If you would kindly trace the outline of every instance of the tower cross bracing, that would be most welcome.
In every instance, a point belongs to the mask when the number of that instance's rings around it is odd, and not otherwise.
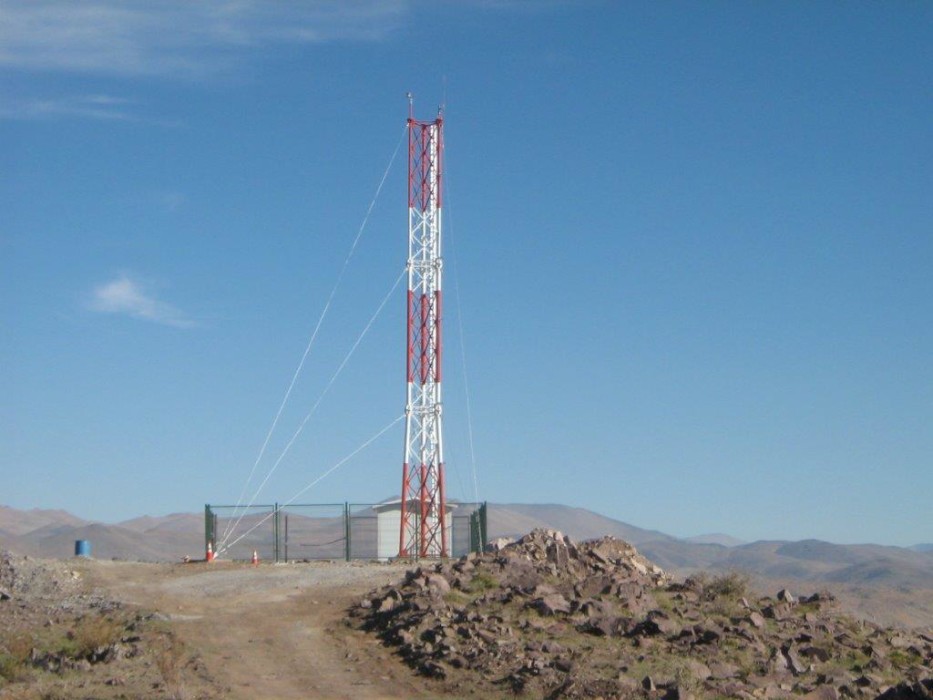
[[[442,196],[443,121],[441,116],[430,122],[416,121],[410,112],[408,122],[409,150],[408,186],[408,219],[409,223],[406,361],[406,418],[402,488],[399,557],[447,557],[448,553],[444,483],[442,384]]]

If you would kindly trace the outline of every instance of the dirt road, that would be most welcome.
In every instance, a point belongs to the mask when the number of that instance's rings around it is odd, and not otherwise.
[[[399,565],[326,563],[254,566],[227,563],[175,565],[116,562],[88,562],[80,567],[88,583],[121,601],[162,614],[189,654],[199,656],[200,676],[185,678],[177,694],[182,697],[212,697],[250,700],[302,698],[352,699],[442,697],[443,688],[415,675],[372,638],[351,630],[342,623],[345,608],[371,589],[400,578],[406,569]]]

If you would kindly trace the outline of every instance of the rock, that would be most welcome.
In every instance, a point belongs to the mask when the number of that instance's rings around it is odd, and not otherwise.
[[[687,658],[684,663],[686,671],[694,681],[700,682],[704,681],[713,676],[713,671],[711,667],[695,659]]]
[[[488,630],[484,629],[480,629],[476,631],[475,636],[484,642],[488,645],[495,644],[498,640],[498,636],[494,633]]]
[[[573,663],[569,659],[563,658],[558,658],[553,662],[556,669],[564,673],[570,673],[573,669]]]
[[[648,620],[655,628],[655,633],[667,636],[676,634],[680,632],[680,628],[678,624],[669,618],[667,615],[660,611],[650,611],[647,616]]]
[[[601,636],[619,636],[623,631],[623,621],[617,616],[606,616],[594,617],[589,619],[580,626],[581,631]]]
[[[791,604],[795,604],[796,600],[792,594],[786,589],[781,589],[777,594],[777,600]]]
[[[808,646],[800,649],[800,654],[809,659],[814,659],[820,662],[825,662],[830,661],[831,655],[829,651],[821,647],[812,646]]]
[[[582,603],[579,608],[581,612],[589,618],[596,618],[612,616],[612,605],[605,601],[590,599]]]
[[[808,597],[803,597],[800,599],[802,603],[813,604],[819,606],[826,603],[833,603],[836,599],[832,593],[825,591],[815,593]]]
[[[713,644],[719,641],[721,637],[721,632],[713,628],[696,625],[692,629],[692,631],[695,636],[695,644]]]
[[[447,672],[444,666],[436,661],[428,660],[422,663],[419,667],[420,672],[429,677],[442,678],[446,677]]]
[[[893,648],[902,650],[908,648],[912,643],[910,639],[902,635],[895,635],[890,638],[889,643]]]
[[[789,666],[788,661],[784,654],[778,649],[773,649],[769,661],[769,672],[773,675],[778,675],[787,673],[789,670]]]
[[[765,621],[761,614],[757,612],[751,612],[747,620],[757,629],[762,629],[765,625]]]
[[[536,584],[531,591],[531,595],[535,597],[543,597],[556,594],[558,593],[557,589],[548,584]]]
[[[547,560],[556,566],[560,569],[567,567],[569,560],[568,546],[562,542],[552,542],[548,544],[546,552]]]
[[[394,590],[387,595],[375,604],[375,608],[377,612],[384,613],[388,612],[394,609],[396,602],[402,597]]]
[[[809,665],[805,664],[797,655],[794,649],[789,647],[782,648],[782,653],[785,657],[787,661],[787,668],[796,676],[805,673],[809,670]]]
[[[863,674],[863,675],[855,679],[854,684],[859,687],[863,688],[878,687],[882,680],[876,676],[869,674]]]
[[[641,684],[643,689],[648,692],[652,692],[657,690],[655,682],[650,675],[646,675],[643,679]]]
[[[577,596],[581,598],[591,598],[594,596],[610,592],[611,587],[614,582],[613,578],[607,574],[595,574],[597,575],[587,576],[583,581],[579,582],[574,586],[574,590]]]
[[[790,606],[786,603],[781,603],[777,605],[768,605],[761,610],[764,617],[781,621],[787,619],[790,614]]]
[[[451,589],[450,585],[446,578],[439,574],[428,574],[426,577],[426,585],[430,588],[441,594],[448,593]]]
[[[503,537],[499,537],[489,542],[485,547],[485,551],[490,552],[498,552],[514,542],[511,538]]]
[[[709,665],[710,677],[716,680],[724,680],[737,677],[740,669],[736,665],[725,662],[711,662]]]
[[[537,599],[533,604],[540,614],[552,616],[559,613],[570,614],[570,604],[560,593],[553,593]]]
[[[894,686],[877,696],[877,700],[930,700],[933,696],[933,679],[927,679],[914,683],[902,682]]]
[[[461,573],[467,573],[472,572],[475,568],[473,561],[464,557],[453,566],[454,571]],[[474,554],[475,558],[475,552],[470,554]]]

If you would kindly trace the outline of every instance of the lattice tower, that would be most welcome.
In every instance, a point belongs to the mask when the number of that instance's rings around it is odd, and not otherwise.
[[[441,115],[431,122],[415,121],[410,105],[408,124],[409,148],[408,193],[409,246],[408,265],[406,375],[407,386],[399,557],[447,557],[449,552],[445,497],[442,422],[442,259],[441,250],[442,228],[442,192],[443,120]]]

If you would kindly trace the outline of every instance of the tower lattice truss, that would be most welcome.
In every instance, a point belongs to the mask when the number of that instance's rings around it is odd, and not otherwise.
[[[405,448],[403,468],[399,557],[447,557],[450,550],[447,539],[442,424],[442,317],[441,194],[443,141],[441,116],[430,122],[418,122],[410,116],[408,122],[409,149],[408,190],[409,232],[406,371],[407,385]]]

